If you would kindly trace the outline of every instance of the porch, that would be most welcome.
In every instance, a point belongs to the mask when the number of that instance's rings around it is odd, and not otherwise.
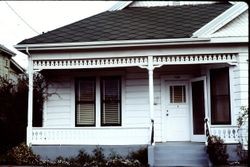
[[[43,127],[33,127],[28,129],[31,134],[29,141],[33,145],[124,145],[149,144],[157,142],[176,141],[192,141],[205,142],[205,128],[200,136],[195,136],[193,132],[192,97],[191,84],[195,78],[202,78],[201,80],[204,84],[208,83],[207,79],[211,66],[214,62],[214,67],[230,67],[236,60],[235,55],[228,54],[227,56],[215,55],[185,56],[176,57],[157,57],[148,59],[136,58],[108,60],[99,60],[77,61],[34,61],[34,69],[41,69],[45,73],[47,77],[53,79],[52,85],[49,89],[50,93],[57,92],[46,101],[43,116]],[[96,99],[100,99],[100,81],[103,76],[121,76],[121,124],[118,126],[103,126],[101,123],[102,115],[99,101],[95,101],[96,110],[95,117],[95,125],[90,127],[80,127],[76,126],[76,99],[75,90],[76,82],[75,78],[96,77]],[[170,87],[169,83],[176,87],[180,84],[185,86],[185,111],[187,114],[184,119],[187,125],[179,134],[171,134],[166,132],[173,131],[173,125],[167,125],[170,119],[167,115],[173,113],[165,113],[169,106],[175,107],[170,110],[183,105],[180,103],[176,105],[167,104],[166,101],[170,101]],[[232,125],[213,125],[211,128],[212,133],[220,136],[228,143],[234,143],[238,142],[237,127]],[[153,73],[145,69],[149,59],[153,61]],[[208,100],[204,109],[204,116],[202,120],[206,117],[210,117],[208,106]],[[203,84],[206,97],[204,100],[207,100],[208,87]],[[109,68],[108,67],[115,63],[116,68]],[[204,128],[204,121],[198,125]],[[81,69],[80,66],[86,66],[86,69]],[[185,135],[185,139],[177,138]],[[195,62],[190,66],[190,60]],[[99,67],[102,66],[101,75]],[[150,120],[154,120],[152,125]]]

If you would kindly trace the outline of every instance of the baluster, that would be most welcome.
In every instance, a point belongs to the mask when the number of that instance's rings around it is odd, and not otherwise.
[[[184,57],[182,55],[180,61],[183,62],[184,61]]]
[[[131,63],[134,64],[134,58],[131,58]]]
[[[119,65],[123,63],[122,62],[121,59],[118,59],[118,63]]]
[[[218,60],[221,60],[222,59],[221,55],[218,55]]]
[[[222,59],[225,60],[226,60],[226,55],[223,55]]]
[[[201,60],[202,62],[203,58],[200,54],[199,59],[200,62]]]
[[[198,56],[195,56],[195,61],[198,61]]]
[[[173,62],[175,62],[175,57],[173,56],[171,60]]]
[[[176,62],[179,62],[180,60],[179,56],[176,57]]]
[[[126,59],[124,57],[122,60],[122,64],[126,64]]]
[[[204,56],[204,61],[207,61],[208,59],[207,55]]]
[[[166,62],[166,58],[164,56],[162,59],[162,62],[166,63],[164,62]]]
[[[193,61],[194,60],[193,56],[190,56],[190,61]]]
[[[217,60],[217,56],[215,55],[213,55],[213,60]]]
[[[130,64],[130,58],[127,58],[127,64]]]
[[[100,61],[101,60],[97,59],[97,65],[100,65]]]
[[[62,60],[59,61],[59,66],[62,66]]]
[[[223,129],[223,139],[226,139],[227,137],[227,130],[225,129]]]

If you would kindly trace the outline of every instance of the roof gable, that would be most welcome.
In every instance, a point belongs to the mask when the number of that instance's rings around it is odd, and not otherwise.
[[[241,14],[241,15],[234,19],[230,22],[209,36],[212,37],[247,37],[249,33],[248,30],[249,25],[248,18],[248,10]]]
[[[219,3],[217,4],[187,5],[179,6],[174,6],[154,7],[146,8],[140,7],[128,8],[118,11],[108,11],[99,14],[63,27],[54,30],[29,39],[26,39],[18,44],[32,44],[55,43],[89,42],[98,41],[128,40],[162,39],[185,38],[190,38],[194,32],[231,7],[231,4],[227,3]]]
[[[241,14],[248,9],[248,5],[244,2],[237,2],[236,4],[226,11],[216,17],[211,21],[207,24],[202,27],[195,32],[193,33],[193,37],[207,37],[214,33],[237,17]]]

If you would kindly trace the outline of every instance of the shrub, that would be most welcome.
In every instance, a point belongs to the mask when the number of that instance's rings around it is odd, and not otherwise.
[[[244,111],[239,113],[239,117],[237,119],[237,124],[240,128],[242,126],[244,122],[248,120],[248,107],[243,106],[239,109],[241,109],[241,111]]]
[[[128,156],[129,159],[137,160],[142,164],[145,166],[148,166],[148,154],[147,147],[143,147],[138,150],[130,153]]]
[[[7,162],[8,164],[21,165],[39,165],[40,163],[40,157],[32,152],[32,149],[24,144],[25,143],[23,143],[15,147],[8,151],[7,156]]]
[[[209,154],[209,157],[211,161],[214,165],[225,165],[227,164],[228,154],[225,152],[227,151],[226,146],[225,146],[223,141],[220,137],[216,136],[209,136],[208,139],[207,153]]]

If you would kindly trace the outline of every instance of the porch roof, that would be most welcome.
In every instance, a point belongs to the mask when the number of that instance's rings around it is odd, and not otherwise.
[[[106,41],[129,40],[161,39],[190,38],[194,32],[209,22],[232,6],[230,3],[216,3],[214,4],[191,5],[175,6],[151,7],[147,8],[141,7],[128,8],[118,11],[107,11],[96,15],[48,32],[20,42],[19,44],[35,44],[58,43],[90,42],[97,41]]]

